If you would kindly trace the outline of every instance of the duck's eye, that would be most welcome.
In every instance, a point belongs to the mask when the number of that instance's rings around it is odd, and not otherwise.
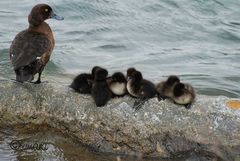
[[[46,12],[50,11],[46,8],[45,11]]]

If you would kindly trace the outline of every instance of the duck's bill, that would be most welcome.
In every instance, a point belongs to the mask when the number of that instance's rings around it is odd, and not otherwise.
[[[64,20],[64,17],[62,17],[54,13],[53,12],[50,18],[58,20]]]

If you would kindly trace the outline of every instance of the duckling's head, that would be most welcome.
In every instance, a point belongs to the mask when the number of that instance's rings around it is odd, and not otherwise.
[[[133,75],[134,72],[136,72],[136,69],[132,67],[133,68],[128,68],[127,73],[127,80],[131,79]]]
[[[64,18],[59,16],[55,14],[50,6],[46,4],[37,4],[37,5],[33,7],[28,17],[28,19],[30,26],[37,26],[41,24],[41,23],[47,19],[53,18],[54,19],[59,20],[63,20]]]
[[[95,72],[94,77],[95,80],[100,81],[106,80],[107,74],[108,76],[108,71],[107,70],[102,68],[98,68]]]
[[[135,71],[134,73],[133,71],[132,78],[135,82],[140,82],[143,78],[141,72],[137,71]]]
[[[126,79],[124,75],[120,72],[117,72],[113,74],[112,77],[113,81],[119,82],[123,83],[126,82]]]
[[[95,73],[98,69],[102,69],[102,68],[98,66],[95,66],[93,67],[91,72],[94,77]]]
[[[178,97],[184,94],[184,90],[185,86],[183,83],[177,83],[174,88],[174,89],[173,93],[174,91],[174,96]]]
[[[180,79],[176,76],[174,75],[170,75],[172,76],[169,76],[166,82],[167,85],[172,86],[177,83],[180,83]]]

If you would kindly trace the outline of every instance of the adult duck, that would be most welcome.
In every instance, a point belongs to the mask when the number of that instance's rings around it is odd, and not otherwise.
[[[14,69],[16,76],[16,80],[20,82],[28,81],[32,81],[34,79],[34,75],[38,73],[38,79],[35,83],[41,83],[41,75],[43,70],[45,66],[48,62],[55,45],[54,37],[51,29],[49,25],[44,21],[51,18],[58,20],[63,20],[63,18],[55,14],[50,6],[46,4],[38,4],[33,7],[28,17],[29,26],[28,29],[24,30],[17,34],[12,43],[10,47],[10,59]]]

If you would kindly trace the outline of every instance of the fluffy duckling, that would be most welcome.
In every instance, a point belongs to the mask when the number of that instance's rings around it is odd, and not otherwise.
[[[173,90],[176,84],[179,83],[180,83],[180,79],[176,76],[174,75],[172,75],[168,77],[167,81],[163,81],[157,84],[156,88],[158,93],[158,96],[159,100],[167,98],[171,98],[173,95]]]
[[[145,79],[143,79],[141,72],[140,72],[133,68],[129,68],[127,71],[128,82],[127,83],[127,89],[130,95],[137,98],[150,98],[154,97],[156,93],[156,89],[154,84],[150,81]]]
[[[141,100],[139,101],[144,103],[148,98],[151,98],[155,96],[156,94],[156,90],[155,86],[152,82],[145,79],[143,79],[141,72],[138,71],[134,68],[129,68],[127,71],[127,75],[128,79],[127,86],[128,93],[132,96],[140,99]],[[136,107],[136,111],[137,110],[141,107],[137,106],[139,107]],[[135,104],[136,106],[136,103]]]
[[[101,67],[96,66],[94,68],[93,66],[91,73],[84,73],[80,74],[76,77],[74,79],[71,85],[70,84],[70,88],[74,89],[76,92],[84,94],[91,94],[91,91],[94,78],[94,74],[96,70],[100,68]]]
[[[183,105],[187,108],[185,109],[190,109],[193,102],[196,96],[194,88],[189,84],[185,83],[179,83],[175,85],[173,92],[173,96],[171,97],[174,102],[178,104]]]
[[[111,99],[112,95],[111,91],[108,86],[106,79],[108,74],[108,72],[107,70],[102,68],[98,68],[94,73],[94,77],[93,86],[91,92],[91,94],[95,102],[98,107],[103,106]]]
[[[133,73],[136,72],[136,69],[132,67],[130,68],[128,68],[127,71],[127,80],[128,78],[127,82],[128,81]]]
[[[63,20],[63,18],[55,14],[50,6],[46,4],[39,4],[34,6],[31,11],[28,17],[29,27],[26,29],[18,33],[12,42],[10,49],[10,59],[14,69],[16,76],[16,80],[20,82],[27,81],[31,81],[34,79],[34,75],[38,73],[38,79],[35,83],[41,83],[41,75],[44,68],[48,62],[55,45],[54,37],[51,29],[49,25],[44,21],[50,18],[53,18],[59,20]]]
[[[126,93],[126,87],[127,81],[123,73],[119,72],[114,73],[111,77],[109,77],[107,81],[108,81],[108,84],[110,89],[115,96],[124,96]]]

